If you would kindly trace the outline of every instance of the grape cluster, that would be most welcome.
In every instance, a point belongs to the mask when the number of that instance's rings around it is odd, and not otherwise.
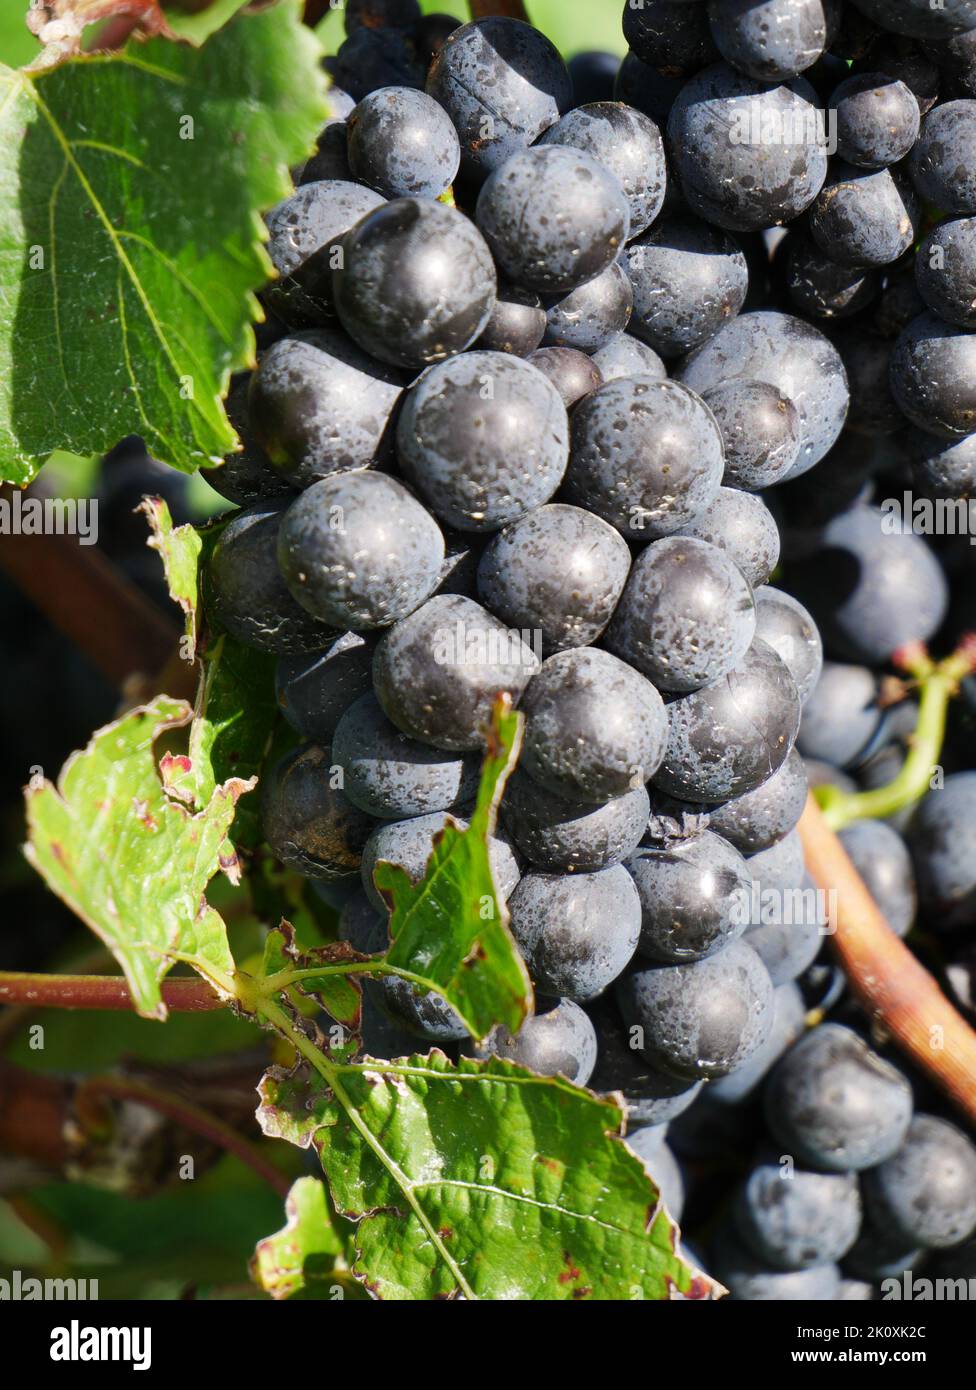
[[[865,1020],[821,950],[832,915],[806,872],[797,826],[810,784],[869,790],[897,776],[916,728],[917,702],[893,699],[884,668],[910,643],[954,643],[976,616],[976,552],[887,524],[886,497],[969,500],[976,471],[976,11],[966,0],[648,0],[624,6],[625,60],[582,54],[567,67],[547,38],[517,19],[422,18],[415,0],[347,0],[345,43],[331,62],[333,116],[290,196],[267,216],[274,268],[256,371],[235,383],[229,406],[243,446],[208,476],[238,511],[224,527],[209,570],[218,617],[236,638],[277,656],[278,704],[301,741],[263,780],[268,845],[339,912],[339,935],[364,951],[386,946],[388,906],[372,879],[380,860],[422,876],[435,832],[470,813],[492,702],[504,691],[525,715],[524,745],[490,847],[495,882],[537,993],[536,1012],[515,1037],[499,1028],[478,1051],[450,1006],[395,979],[367,984],[365,1047],[387,1056],[429,1042],[502,1057],[624,1097],[633,1146],[678,1214],[710,1232],[700,1260],[740,1299],[871,1298],[878,1282],[976,1230],[976,1150],[928,1092],[867,1041]],[[898,936],[910,934],[920,913],[954,947],[976,923],[976,782],[970,733],[946,748],[949,776],[918,805],[846,827],[843,844]],[[732,1173],[720,1201],[698,1170],[719,1158]]]

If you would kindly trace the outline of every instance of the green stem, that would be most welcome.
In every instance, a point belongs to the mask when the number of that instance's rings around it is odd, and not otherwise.
[[[373,960],[341,962],[314,967],[286,968],[255,982],[259,993],[263,996],[280,993],[285,989],[304,980],[341,975],[397,976],[424,989],[440,993],[440,988],[425,977],[387,964],[382,957]]]
[[[476,1295],[418,1200],[407,1175],[386,1151],[366,1124],[356,1105],[343,1086],[341,1076],[344,1069],[330,1060],[290,1019],[284,1009],[267,998],[255,998],[253,1002],[257,1012],[288,1041],[325,1081],[366,1143],[397,1183],[435,1250],[444,1261],[466,1299],[473,1301]]]
[[[855,820],[875,818],[885,819],[921,799],[931,788],[932,772],[938,767],[944,741],[949,701],[958,691],[959,682],[972,670],[972,652],[962,650],[936,665],[929,665],[919,677],[920,697],[918,719],[908,754],[899,772],[889,784],[867,791],[845,792],[831,785],[814,788],[814,795],[830,828],[836,832]]]

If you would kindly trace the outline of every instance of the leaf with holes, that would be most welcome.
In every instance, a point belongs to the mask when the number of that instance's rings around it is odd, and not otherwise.
[[[575,1300],[666,1299],[679,1293],[691,1298],[711,1298],[718,1289],[678,1252],[678,1232],[641,1162],[622,1141],[623,1113],[617,1104],[556,1077],[542,1077],[501,1059],[479,1062],[462,1057],[456,1066],[436,1049],[427,1056],[354,1064],[320,1058],[289,1073],[273,1067],[262,1081],[259,1117],[265,1131],[318,1151],[337,1211],[357,1222],[355,1272],[376,1296],[393,1300],[457,1297],[492,1299]]]
[[[125,973],[137,1012],[150,1019],[167,1017],[159,986],[174,963],[172,952],[190,960],[227,998],[231,992],[223,986],[235,968],[222,919],[206,902],[206,885],[223,866],[221,856],[238,798],[249,785],[235,778],[216,788],[206,808],[195,813],[168,795],[156,760],[155,743],[160,735],[188,724],[192,712],[185,703],[161,697],[97,731],[86,749],[69,757],[56,787],[46,780],[27,790],[28,858],[53,890],[112,951]]]
[[[521,738],[522,719],[505,699],[496,705],[475,808],[464,831],[451,820],[435,837],[424,877],[415,885],[402,867],[382,862],[374,869],[374,882],[393,905],[389,927],[392,940],[385,963],[426,981],[453,1006],[475,1037],[484,1037],[497,1022],[516,1032],[531,1006],[531,983],[508,927],[508,911],[493,882],[488,848],[506,780],[516,761]]]
[[[89,455],[103,452],[125,434],[140,433],[154,456],[189,472],[237,446],[221,400],[233,371],[254,364],[253,322],[260,314],[253,292],[270,276],[260,214],[291,191],[288,169],[308,154],[328,114],[318,41],[300,21],[298,0],[284,0],[272,7],[240,14],[198,48],[159,37],[112,54],[79,55],[52,67],[16,71],[0,66],[0,477],[25,484],[54,448]]]

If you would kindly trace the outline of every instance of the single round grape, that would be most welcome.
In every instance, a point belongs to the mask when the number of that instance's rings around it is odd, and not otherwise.
[[[936,7],[928,0],[852,0],[856,7],[880,26],[896,33],[921,38],[946,36],[976,27],[976,0],[942,0]]]
[[[651,543],[638,554],[606,635],[607,647],[665,691],[690,691],[712,682],[733,668],[746,652],[755,634],[756,614],[751,587],[729,554],[703,539],[670,536]]]
[[[667,735],[667,714],[657,689],[637,671],[607,651],[578,647],[547,658],[524,692],[520,708],[526,716],[521,765],[537,783],[558,794],[601,803],[649,780],[660,761]]]
[[[846,825],[839,833],[840,840],[895,935],[904,938],[914,923],[917,905],[917,894],[911,857],[902,836],[889,823],[873,820],[860,820]]]
[[[704,393],[703,398],[715,418],[722,436],[725,452],[724,485],[754,491],[780,480],[788,474],[796,462],[800,446],[800,419],[794,404],[779,388],[767,382],[731,379],[719,383]]]
[[[663,142],[656,124],[640,111],[619,101],[608,100],[575,107],[544,133],[539,143],[565,145],[588,152],[618,179],[627,198],[630,214],[629,236],[634,237],[646,230],[659,214],[664,200],[667,180],[666,162]]]
[[[453,31],[435,56],[428,73],[427,91],[447,112],[459,134],[464,165],[468,173],[483,177],[536,140],[571,105],[572,91],[570,76],[556,48],[544,35],[530,25],[516,19],[491,17],[466,24]]]
[[[345,0],[343,11],[344,28],[347,37],[362,27],[372,30],[387,28],[409,29],[421,19],[421,11],[417,0]]]
[[[782,1165],[774,1154],[766,1154],[756,1163],[736,1191],[732,1211],[739,1235],[759,1260],[777,1269],[799,1270],[840,1260],[855,1242],[861,1226],[861,1202],[857,1176],[853,1173],[819,1173]]]
[[[818,681],[823,667],[823,646],[817,626],[807,609],[792,595],[765,583],[755,591],[757,625],[755,634],[772,647],[786,664],[796,683],[801,702],[805,704]]]
[[[337,636],[318,652],[280,657],[276,667],[275,680],[278,707],[289,724],[306,739],[319,743],[330,742],[340,717],[353,702],[372,689],[372,662],[375,639],[370,635],[350,631]]]
[[[457,134],[446,112],[434,99],[419,91],[404,87],[386,87],[372,92],[357,105],[347,120],[348,159],[356,179],[388,198],[417,197],[438,198],[451,187],[460,163],[460,147]]]
[[[927,93],[931,98],[925,106],[919,101],[924,116],[934,104],[939,94],[939,78],[944,86],[946,95],[972,98],[976,93],[976,73],[973,68],[976,61],[976,30],[971,29],[951,35],[923,40],[918,46],[922,62],[928,61],[932,68],[931,91]],[[918,96],[917,88],[913,88]]]
[[[502,281],[498,285],[497,296],[490,316],[476,344],[477,349],[510,353],[518,357],[526,357],[538,347],[546,330],[546,312],[538,295],[533,291]]]
[[[450,820],[462,830],[469,824],[465,818],[441,811],[396,821],[388,821],[375,826],[364,845],[360,869],[363,887],[370,904],[386,919],[390,907],[374,883],[374,872],[378,863],[385,862],[400,866],[416,884],[423,878],[433,849],[433,841]],[[499,830],[491,835],[488,842],[489,860],[496,893],[503,902],[510,896],[520,879],[520,871],[515,855],[505,834]]]
[[[665,125],[673,105],[684,85],[682,78],[669,74],[641,61],[633,51],[628,51],[620,65],[615,82],[613,94],[615,100],[625,103],[640,111],[661,127]]]
[[[798,832],[794,830],[765,850],[750,855],[747,861],[749,876],[761,892],[771,890],[778,896],[802,887],[805,875],[803,846]]]
[[[796,883],[781,887],[757,877],[752,882],[753,924],[745,933],[744,940],[761,958],[775,987],[780,987],[798,978],[818,958],[828,926],[822,893],[811,880],[800,874]],[[787,841],[782,841],[770,849],[752,857],[758,859],[779,850]]]
[[[949,214],[976,215],[976,169],[970,156],[976,134],[976,100],[960,99],[939,104],[926,116],[922,124],[920,136],[909,157],[909,169],[916,188],[923,199]]]
[[[773,988],[767,972],[756,953],[741,941],[735,941],[715,955],[689,963],[636,968],[622,977],[616,988],[625,1023],[643,1029],[641,1052],[651,1065],[691,1081],[725,1075],[746,1061],[761,1045],[771,1029]]]
[[[729,672],[708,687],[674,698],[668,708],[669,734],[665,756],[653,780],[666,793],[688,801],[720,802],[754,789],[781,767],[795,741],[800,715],[800,704],[795,682],[782,660],[766,643],[756,639],[740,662]]]
[[[634,954],[640,934],[640,905],[636,887],[624,866],[614,866],[595,873],[556,875],[534,871],[524,874],[509,899],[510,928],[536,987],[540,992],[581,1002],[596,997],[619,976]]]
[[[742,72],[762,82],[774,82],[793,77],[813,66],[829,46],[839,24],[840,0],[709,0],[708,12],[713,40],[726,61]]]
[[[460,212],[433,199],[397,198],[369,213],[342,239],[343,265],[333,278],[336,309],[344,328],[366,352],[386,363],[417,368],[440,361],[467,348],[482,333],[494,305],[497,280],[491,254],[476,226]]]
[[[336,55],[326,60],[327,70],[335,82],[358,102],[375,90],[392,86],[406,88],[423,89],[426,67],[412,31],[398,27],[385,27],[378,29],[361,26],[354,30],[341,45]]]
[[[927,793],[911,820],[908,837],[918,879],[919,895],[924,908],[938,915],[938,920],[947,926],[967,926],[976,921],[976,771],[953,773],[946,778],[943,786]]]
[[[527,1019],[514,1036],[504,1025],[496,1025],[482,1044],[475,1044],[461,1049],[482,1060],[496,1055],[542,1076],[563,1076],[576,1086],[585,1086],[591,1075],[597,1058],[597,1036],[590,1018],[573,1000],[563,998],[542,1003],[535,1015]]]
[[[897,1241],[927,1247],[955,1246],[976,1231],[976,1149],[967,1136],[949,1122],[931,1115],[917,1114],[912,1120],[900,1149],[864,1176],[865,1197],[873,1222]]]
[[[623,590],[630,567],[630,553],[619,532],[594,514],[565,504],[552,504],[534,509],[494,536],[482,554],[478,570],[478,597],[504,623],[540,632],[543,655],[594,643],[606,627]]]
[[[690,1082],[649,1067],[634,1044],[638,1029],[626,1029],[611,991],[590,1003],[586,1008],[596,1028],[598,1043],[597,1063],[590,1081],[591,1089],[599,1093],[617,1093],[623,1096],[629,1130],[637,1126],[660,1128],[689,1108],[700,1094],[704,1083],[700,1081]]]
[[[739,245],[725,232],[685,213],[666,215],[628,245],[623,262],[633,287],[633,313],[631,331],[665,358],[687,353],[710,338],[724,322],[736,315],[743,305],[748,287],[748,271],[745,257]]]
[[[816,243],[834,259],[855,266],[885,266],[896,260],[915,243],[920,221],[919,203],[910,181],[896,169],[865,170],[836,160],[810,210],[809,228]]]
[[[397,427],[397,454],[405,474],[440,518],[460,531],[494,531],[549,499],[560,484],[568,457],[568,421],[557,389],[529,363],[509,354],[474,351],[439,365],[423,375],[406,396]]]
[[[648,1174],[659,1191],[660,1199],[669,1216],[676,1222],[680,1221],[683,1213],[685,1197],[684,1182],[679,1164],[668,1146],[656,1137],[653,1130],[658,1127],[643,1127],[627,1135],[627,1145],[641,1160]]]
[[[337,636],[334,629],[315,619],[291,595],[280,572],[276,557],[279,532],[288,500],[258,503],[234,515],[221,532],[213,551],[208,568],[208,581],[212,589],[215,615],[222,626],[245,645],[276,654],[304,653],[321,649]]]
[[[929,309],[950,323],[965,328],[976,329],[976,217],[950,219],[934,228],[922,243],[915,259],[915,273],[918,290]]]
[[[785,284],[791,299],[803,312],[816,318],[837,319],[850,317],[875,299],[880,289],[879,273],[876,269],[840,263],[825,251],[803,231],[790,230],[784,250],[778,253],[776,264],[783,258]]]
[[[375,822],[351,803],[340,788],[334,785],[334,770],[331,749],[316,745],[306,745],[286,753],[262,779],[262,820],[264,837],[276,859],[307,877],[333,881],[354,875],[359,868],[364,848]]]
[[[642,845],[626,863],[636,885],[641,900],[642,921],[639,951],[654,960],[679,963],[711,957],[741,935],[746,923],[741,907],[748,901],[749,885],[746,861],[729,843],[709,830],[672,844]]]
[[[806,1269],[791,1271],[772,1269],[759,1260],[737,1239],[730,1235],[714,1242],[710,1271],[728,1288],[731,1301],[835,1301],[840,1287],[840,1271],[835,1263],[819,1264]]]
[[[367,986],[373,998],[390,1022],[413,1036],[437,1043],[457,1041],[469,1037],[467,1027],[456,1011],[443,997],[432,990],[425,993],[408,981],[395,976],[386,976],[377,982],[369,981]]]
[[[615,335],[592,355],[593,363],[598,367],[604,381],[614,380],[623,377],[641,375],[663,380],[667,377],[667,370],[663,362],[654,350],[629,333],[622,332]]]
[[[944,322],[931,313],[925,313],[912,321],[899,336],[891,356],[891,390],[901,411],[926,432],[952,441],[976,432],[976,377],[972,366],[976,361],[976,335]]]
[[[881,720],[876,677],[867,667],[826,661],[819,677],[804,706],[798,742],[799,750],[804,756],[819,759],[837,768],[855,765],[863,755],[877,733]]]
[[[593,359],[577,349],[562,347],[544,347],[530,353],[527,360],[550,381],[557,391],[567,410],[583,397],[599,387],[603,380],[600,369]]]
[[[313,616],[340,628],[365,629],[390,626],[419,607],[439,586],[444,556],[444,539],[434,519],[400,482],[381,472],[363,471],[326,478],[306,489],[289,507],[279,527],[277,547],[278,564],[292,594]]]
[[[783,1057],[770,1076],[765,1095],[767,1123],[775,1138],[802,1162],[816,1169],[841,1172],[870,1168],[890,1157],[902,1145],[912,1114],[912,1091],[904,1076],[870,1049],[856,1033],[837,1024],[826,1022],[804,1036]]]
[[[772,1026],[766,1039],[747,1061],[728,1074],[709,1083],[708,1094],[711,1101],[734,1106],[752,1096],[772,1066],[805,1030],[806,1005],[796,983],[790,982],[774,989]]]
[[[477,790],[479,772],[478,759],[472,754],[463,757],[442,752],[407,737],[388,721],[373,694],[366,694],[349,707],[339,720],[332,745],[333,762],[344,771],[343,787],[349,800],[373,817],[396,820],[454,808],[472,800]]]
[[[951,443],[914,428],[910,434],[908,444],[914,477],[924,495],[942,498],[967,500],[976,494],[976,433]]]
[[[712,415],[695,392],[673,382],[633,376],[608,382],[585,398],[574,411],[571,423],[570,460],[564,483],[566,499],[595,513],[614,525],[627,539],[650,540],[677,530],[701,511],[717,492],[724,465],[722,441]]]
[[[608,101],[612,98],[614,83],[620,63],[619,55],[613,52],[598,50],[583,50],[569,59],[568,66],[573,88],[573,106],[579,106],[596,102]]]
[[[811,204],[825,180],[827,159],[819,101],[813,88],[801,77],[776,87],[759,82],[724,64],[714,64],[686,82],[674,103],[668,121],[668,140],[686,201],[694,213],[719,226],[734,231],[753,231],[793,220]],[[781,133],[777,143],[770,143],[770,130]]]
[[[299,186],[326,180],[337,180],[345,182],[355,182],[348,161],[346,118],[336,118],[328,121],[317,138],[316,151],[306,162],[296,180]],[[356,103],[348,94],[342,93],[350,112]],[[337,88],[333,87],[329,90],[328,101],[332,101]]]
[[[640,0],[639,5],[631,3],[624,4],[622,27],[624,37],[631,49],[643,62],[676,75],[691,75],[717,57],[704,6],[698,3],[674,3],[670,0]]]
[[[843,363],[835,347],[818,329],[793,316],[770,311],[744,313],[721,328],[713,338],[692,354],[679,370],[679,379],[701,395],[730,380],[760,380],[772,385],[790,400],[798,413],[800,425],[800,443],[797,461],[782,478],[799,476],[821,460],[838,438],[849,406],[848,385]]]
[[[838,86],[831,97],[831,103],[836,109],[838,155],[850,165],[869,168],[885,167],[896,163],[909,154],[918,138],[921,118],[918,101],[905,83],[877,71],[851,76]]]
[[[508,630],[478,604],[462,595],[437,595],[385,634],[376,649],[373,665],[374,691],[388,718],[408,736],[452,752],[482,749],[495,698],[507,691],[516,704],[540,664],[538,657],[516,632]]]
[[[680,537],[696,538],[725,552],[751,586],[763,585],[778,564],[780,551],[780,536],[774,517],[761,498],[750,492],[722,486],[708,505],[677,533]]]
[[[501,809],[502,820],[516,847],[537,867],[555,873],[592,872],[621,863],[634,852],[647,826],[649,799],[644,786],[636,787],[599,805],[554,794],[541,787],[522,772],[516,772],[508,784]]]
[[[813,559],[791,570],[791,586],[816,620],[827,649],[872,664],[884,663],[905,643],[928,640],[940,627],[948,607],[948,587],[941,566],[923,538],[908,531],[891,530],[880,510],[860,504],[834,517],[819,534],[820,548]]]
[[[300,488],[336,473],[368,468],[389,453],[391,420],[405,383],[402,374],[372,360],[340,331],[323,329],[304,332],[278,341],[264,353],[249,386],[249,408],[255,434],[284,479]]]
[[[385,201],[382,194],[355,182],[325,179],[315,182],[306,182],[291,195],[270,210],[265,219],[269,234],[267,249],[279,278],[264,290],[264,296],[276,315],[290,327],[318,327],[325,320],[335,320],[333,297],[333,263],[343,235],[364,216]]]
[[[753,790],[709,809],[709,826],[743,853],[752,854],[769,848],[789,834],[797,824],[805,806],[808,792],[807,768],[795,747],[778,770]]]
[[[560,145],[537,146],[515,154],[491,174],[477,197],[476,221],[502,271],[517,282],[547,294],[564,294],[598,275],[612,263],[629,235],[629,206],[621,185],[612,173],[585,151]]]
[[[597,276],[549,304],[546,314],[547,325],[544,340],[547,346],[563,346],[593,353],[626,328],[631,316],[632,302],[631,282],[619,263],[614,262]]]

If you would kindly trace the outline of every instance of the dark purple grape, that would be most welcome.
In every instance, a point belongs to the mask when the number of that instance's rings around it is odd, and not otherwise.
[[[622,24],[623,34],[632,51],[645,63],[676,76],[688,76],[716,59],[717,54],[710,30],[705,5],[698,3],[675,3],[671,0],[625,0]]]
[[[603,381],[615,380],[621,377],[642,375],[661,380],[667,378],[667,370],[663,362],[654,350],[629,333],[623,332],[617,334],[592,355],[593,362],[602,375]]]
[[[478,349],[511,353],[519,357],[526,357],[538,347],[546,330],[546,311],[539,296],[534,292],[503,281],[499,283],[496,300],[490,316],[476,345]]]
[[[578,401],[601,385],[603,380],[599,367],[592,358],[577,349],[562,347],[545,347],[530,353],[527,360],[550,381],[557,391],[567,410]]]
[[[855,267],[881,267],[895,261],[915,243],[920,223],[919,202],[909,180],[897,169],[864,170],[836,159],[810,210],[809,227],[813,237],[822,250],[836,260]]]
[[[567,997],[563,999],[540,1001],[537,1012],[525,1021],[514,1036],[504,1025],[497,1025],[481,1045],[473,1044],[461,1050],[483,1059],[495,1056],[503,1058],[542,1076],[563,1076],[576,1086],[586,1086],[596,1062],[598,1044],[593,1024],[582,1008]]]
[[[794,77],[811,67],[829,47],[838,27],[841,7],[840,0],[709,0],[708,9],[712,36],[722,56],[738,70],[762,82],[775,82]]]
[[[881,168],[897,163],[911,151],[918,137],[921,119],[918,101],[905,83],[877,71],[851,76],[837,87],[830,100],[837,113],[837,152],[850,165],[868,168]]]
[[[645,842],[628,860],[626,866],[636,884],[641,903],[642,919],[639,952],[655,960],[676,963],[699,960],[716,954],[741,935],[746,924],[742,906],[748,902],[749,882],[747,865],[742,855],[716,833],[708,831],[669,844]]]
[[[910,822],[908,840],[918,877],[919,895],[924,908],[937,915],[937,920],[946,926],[966,926],[976,921],[976,771],[954,773],[946,778],[943,786],[927,793]]]
[[[780,552],[780,534],[773,515],[759,496],[741,489],[722,486],[714,497],[690,522],[685,524],[677,534],[683,537],[696,538],[723,550],[752,587],[764,584],[778,564]]]
[[[800,445],[800,420],[793,402],[775,386],[767,382],[731,379],[719,384],[704,393],[703,398],[716,419],[724,442],[726,460],[723,481],[725,486],[754,491],[780,480],[790,472],[796,462]]]
[[[357,105],[347,120],[348,160],[356,179],[388,198],[413,197],[438,198],[451,187],[460,163],[460,146],[456,132],[443,108],[425,93],[406,87],[386,87],[372,92]]]
[[[976,214],[976,166],[970,155],[976,136],[976,100],[963,99],[940,104],[924,118],[919,139],[910,155],[909,166],[912,179],[921,197],[946,213],[969,215]]]
[[[578,106],[545,132],[539,143],[565,145],[586,151],[619,180],[628,201],[630,213],[630,236],[634,237],[646,230],[659,214],[664,200],[667,178],[664,144],[656,124],[640,111],[619,101],[608,100],[584,106]]]
[[[629,206],[618,179],[589,153],[562,145],[537,146],[514,155],[490,175],[478,196],[476,220],[502,272],[515,281],[546,294],[566,293],[596,276],[613,262],[629,234]]]
[[[823,664],[823,648],[819,632],[813,618],[802,604],[790,594],[768,585],[764,585],[755,591],[757,619],[756,635],[771,646],[786,664],[796,682],[801,703],[805,703],[820,677]]]
[[[725,463],[721,439],[712,414],[694,392],[675,382],[638,377],[614,379],[582,400],[572,415],[570,461],[565,480],[566,499],[603,517],[631,540],[649,540],[675,531],[698,514],[717,492]]]
[[[625,329],[630,320],[632,307],[631,282],[619,263],[614,262],[598,275],[565,295],[551,301],[546,310],[546,330],[544,339],[545,345],[570,347],[587,353],[596,351]]]
[[[950,323],[969,329],[976,329],[976,217],[950,219],[934,228],[921,244],[915,260],[915,273],[918,290],[929,309]]]
[[[515,845],[536,867],[556,873],[591,872],[621,863],[633,852],[647,828],[649,801],[645,787],[638,786],[600,805],[554,794],[541,787],[523,772],[516,772],[508,785],[501,809],[502,819]]]
[[[375,638],[369,634],[346,632],[330,641],[321,651],[279,658],[275,679],[278,706],[288,723],[305,738],[316,743],[330,743],[340,717],[352,703],[372,689],[372,660]]]
[[[282,863],[306,876],[331,881],[353,876],[359,868],[364,848],[375,822],[350,802],[335,782],[331,750],[317,745],[305,745],[284,756],[262,779],[262,815],[264,836],[272,852]]]
[[[891,390],[900,410],[920,428],[946,439],[958,439],[976,431],[976,335],[947,324],[930,312],[913,320],[901,333],[892,352],[890,368]]]
[[[778,770],[753,790],[709,809],[709,826],[745,854],[752,854],[766,849],[784,838],[795,828],[806,803],[808,788],[807,769],[801,756],[794,748]]]

